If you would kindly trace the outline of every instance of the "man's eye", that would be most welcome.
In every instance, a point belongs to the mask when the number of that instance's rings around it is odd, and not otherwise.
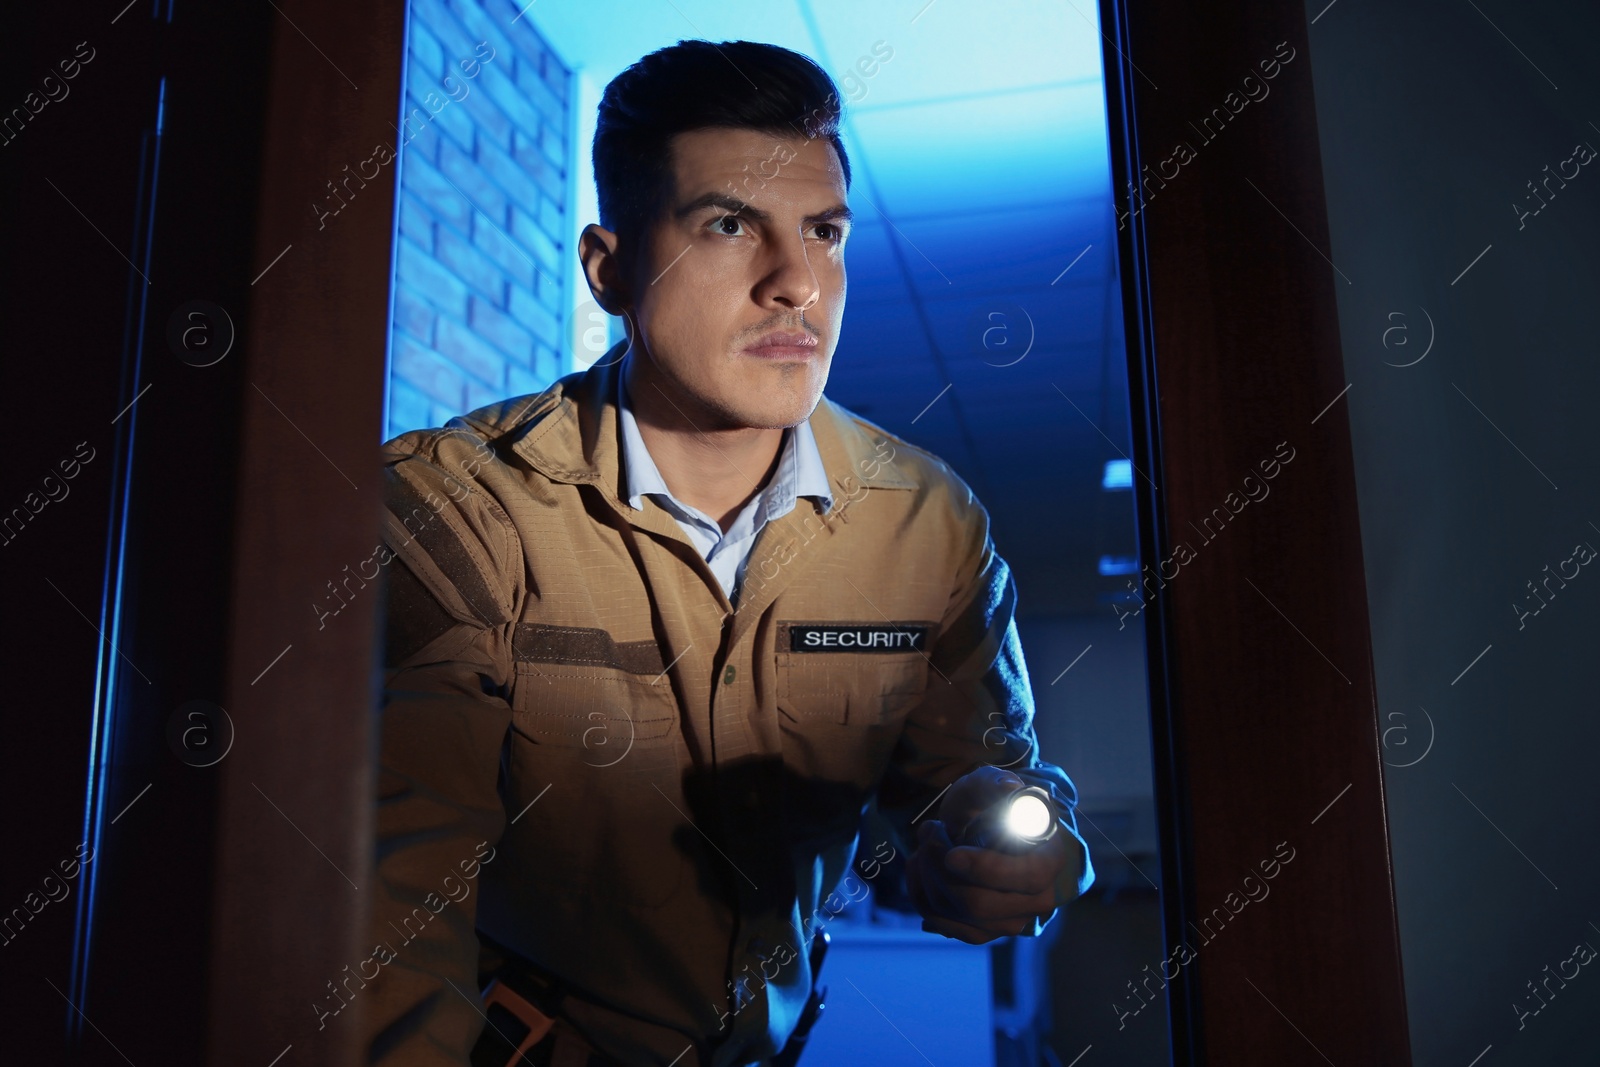
[[[833,244],[841,243],[844,235],[840,227],[830,223],[822,223],[814,225],[813,230],[820,231],[821,239]]]
[[[738,236],[742,234],[743,221],[737,215],[726,215],[712,221],[712,225],[719,235],[730,236]],[[731,225],[734,229],[728,229]]]

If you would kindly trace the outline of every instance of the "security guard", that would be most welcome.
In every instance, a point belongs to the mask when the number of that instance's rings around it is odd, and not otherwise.
[[[808,59],[768,44],[686,41],[647,56],[606,87],[594,147],[602,223],[585,228],[579,251],[595,301],[628,321],[628,338],[587,370],[385,444],[387,639],[371,929],[375,973],[359,992],[370,1064],[427,1067],[509,1062],[740,1067],[767,1062],[785,1046],[813,987],[809,950],[843,880],[859,886],[899,853],[926,930],[974,943],[1034,933],[1094,878],[1067,775],[1038,757],[1030,686],[1013,618],[1017,589],[970,488],[945,463],[822,396],[844,309],[849,175],[833,82]],[[949,831],[1024,785],[1041,787],[1061,832],[1022,852],[960,844]],[[862,840],[858,832],[870,803],[893,829],[887,841]]]

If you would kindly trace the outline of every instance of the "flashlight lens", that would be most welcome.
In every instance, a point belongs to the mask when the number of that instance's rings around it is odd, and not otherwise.
[[[1036,838],[1045,834],[1051,826],[1052,814],[1046,803],[1038,796],[1027,794],[1014,798],[1009,807],[1007,817],[1007,825],[1011,832],[1024,838]]]

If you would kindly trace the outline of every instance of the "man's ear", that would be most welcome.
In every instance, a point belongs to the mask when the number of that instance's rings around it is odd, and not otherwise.
[[[579,236],[579,254],[585,276],[595,302],[609,314],[621,317],[632,307],[631,293],[626,278],[625,265],[618,255],[618,236],[597,224],[588,224]]]

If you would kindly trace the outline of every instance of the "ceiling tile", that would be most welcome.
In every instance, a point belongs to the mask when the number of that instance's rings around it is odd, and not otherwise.
[[[846,150],[864,161],[881,202],[876,205],[894,219],[950,212],[953,204],[992,209],[1108,194],[1110,183],[1103,88],[1096,82],[1071,87],[1035,90],[1004,97],[968,99],[902,107],[857,115],[850,119]]]
[[[802,0],[821,39],[822,56],[817,57],[838,81],[847,103],[862,111],[959,93],[999,93],[1038,83],[1101,77],[1101,41],[1094,20],[1098,19],[1096,4],[1082,0],[1011,0],[1004,4],[985,4],[981,11],[949,0],[881,0],[868,4],[853,0]]]

